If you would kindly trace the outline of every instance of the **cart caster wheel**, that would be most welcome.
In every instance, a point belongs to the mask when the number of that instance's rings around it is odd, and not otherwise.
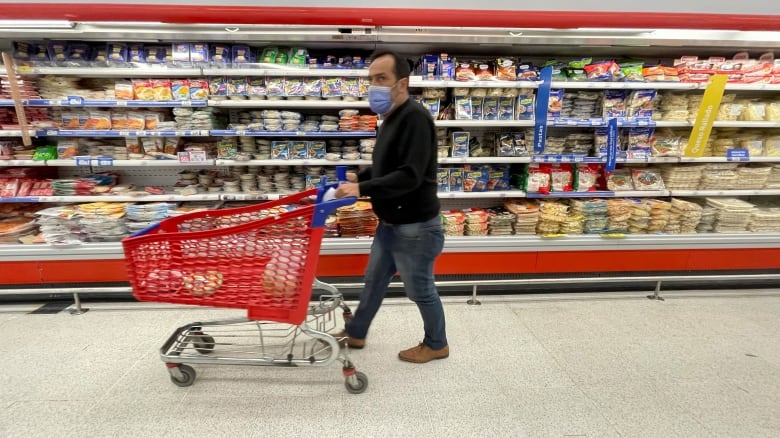
[[[190,366],[183,364],[177,367],[179,371],[182,375],[181,379],[176,378],[175,376],[171,375],[171,381],[176,385],[180,387],[187,387],[192,385],[196,377],[196,373],[194,369]]]
[[[348,392],[352,394],[358,394],[362,393],[367,389],[368,385],[368,380],[367,376],[363,373],[358,371],[354,375],[356,383],[350,385],[350,380],[348,377],[345,381],[345,386]]]
[[[212,353],[215,345],[215,341],[213,337],[206,335],[204,335],[199,337],[197,341],[193,342],[192,344],[196,351],[197,351],[201,354],[206,355]]]

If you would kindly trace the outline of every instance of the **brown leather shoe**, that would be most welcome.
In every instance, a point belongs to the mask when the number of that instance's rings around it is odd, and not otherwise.
[[[434,350],[421,342],[418,346],[399,352],[399,358],[404,361],[415,363],[426,363],[432,360],[443,359],[448,357],[449,353],[449,347],[446,346],[438,350]]]
[[[344,348],[346,344],[353,349],[361,349],[365,347],[366,341],[365,339],[359,339],[350,337],[346,330],[342,330],[342,331],[334,335],[334,336],[339,342],[340,347]]]

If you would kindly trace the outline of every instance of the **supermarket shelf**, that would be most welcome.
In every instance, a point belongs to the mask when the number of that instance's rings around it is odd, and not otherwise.
[[[320,69],[304,67],[297,68],[286,66],[275,66],[266,64],[267,67],[257,66],[260,68],[204,68],[198,71],[199,74],[210,76],[251,76],[302,77],[365,77],[369,74],[367,69]]]
[[[213,136],[250,136],[273,137],[302,137],[325,138],[345,138],[356,137],[360,138],[371,137],[376,137],[376,131],[317,131],[313,132],[293,131],[252,131],[230,130],[213,130],[209,132]]]
[[[732,83],[726,85],[726,91],[780,91],[780,84],[744,84]]]
[[[0,138],[17,137],[23,136],[21,130],[0,130]],[[29,132],[31,136],[38,137],[47,135],[47,131],[37,130],[30,130]]]
[[[136,196],[124,195],[68,196],[36,196],[5,198],[0,198],[0,203],[78,203],[101,202],[177,202],[200,201],[219,201],[274,200],[279,199],[280,194],[224,193],[202,193],[204,194],[184,195],[170,194],[158,195],[144,194]]]
[[[129,77],[171,77],[194,76],[201,76],[203,73],[200,68],[168,68],[164,66],[154,67],[147,66],[139,67],[35,67],[33,68],[22,66],[18,67],[18,73],[24,75],[45,75],[66,76],[120,78]]]
[[[16,166],[23,167],[39,167],[47,165],[45,161],[23,160],[0,160],[0,167],[18,167]]]
[[[66,99],[52,100],[48,99],[22,100],[22,104],[26,106],[51,107],[108,107],[151,108],[155,107],[160,108],[203,107],[206,107],[206,100],[189,101],[151,101],[129,100],[85,100],[80,97],[70,97]],[[14,106],[14,100],[0,100],[0,107],[10,107]]]
[[[533,235],[525,236],[498,236],[446,237],[443,253],[508,253],[582,251],[671,250],[777,248],[780,244],[780,234],[748,233],[738,234],[701,234],[679,235],[656,234],[650,235],[626,235],[620,238],[604,238],[599,235],[574,235],[551,239]],[[0,262],[31,261],[104,260],[120,260],[124,258],[121,242],[113,243],[84,243],[71,246],[0,244]],[[321,256],[369,254],[372,238],[325,238],[320,251]]]
[[[74,159],[49,160],[45,163],[49,166],[66,167],[97,166],[114,167],[168,167],[191,166],[209,167],[214,165],[214,159],[210,159],[203,162],[181,162],[177,160],[150,159],[132,160],[114,160],[110,158],[90,158],[88,164]]]
[[[68,137],[183,137],[195,137],[210,136],[210,130],[192,130],[158,131],[139,131],[117,130],[47,130],[45,135],[51,136]]]
[[[446,158],[438,158],[438,164],[506,164],[531,163],[531,157],[448,157]]]
[[[619,198],[642,197],[666,197],[670,196],[670,192],[667,190],[655,190],[653,191],[619,191],[615,192],[607,191],[579,192],[553,192],[548,194],[536,193],[528,193],[526,198],[533,199],[546,199],[569,198]]]
[[[713,127],[723,127],[746,128],[780,128],[780,122],[754,121],[716,121],[713,123]]]
[[[580,119],[556,118],[548,119],[548,126],[555,127],[604,127],[608,126],[608,120],[602,119],[588,119],[586,120]],[[633,120],[629,119],[618,119],[618,127],[644,127],[655,126],[655,124],[652,120],[646,119],[637,119]]]
[[[497,191],[475,192],[439,192],[438,197],[442,199],[482,199],[505,198],[521,198],[526,196],[525,192],[516,190],[512,190],[508,191]]]
[[[217,166],[327,166],[350,165],[371,165],[371,160],[335,160],[335,161],[320,159],[308,159],[302,160],[298,159],[284,160],[252,160],[244,161],[219,159],[215,161]]]
[[[354,108],[369,108],[369,103],[365,101],[329,100],[269,100],[265,99],[259,100],[250,100],[209,100],[207,105],[211,107],[234,108],[267,108],[290,109],[331,109]]]
[[[551,89],[652,89],[675,90],[691,90],[699,88],[699,84],[695,83],[667,82],[581,82],[559,81],[551,81]]]
[[[409,87],[428,88],[512,88],[529,89],[538,88],[539,82],[523,81],[467,81],[445,80],[426,80],[419,76],[410,76]]]
[[[534,127],[534,120],[495,120],[491,121],[485,120],[436,120],[435,125],[439,127],[471,128],[488,127]]]
[[[760,190],[671,190],[672,196],[681,197],[727,197],[750,196],[775,196],[780,195],[780,189],[762,189]]]
[[[769,156],[752,156],[746,160],[730,159],[726,157],[701,157],[697,158],[691,157],[682,157],[678,160],[683,163],[712,163],[735,162],[753,162],[776,163],[780,163],[780,156],[773,157]]]
[[[656,127],[692,127],[693,123],[692,122],[684,121],[654,121],[655,128]]]

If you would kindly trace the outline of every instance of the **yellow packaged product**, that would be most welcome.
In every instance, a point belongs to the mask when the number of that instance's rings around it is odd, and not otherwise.
[[[150,80],[133,80],[133,84],[135,100],[148,101],[154,100],[155,96]]]
[[[171,81],[167,80],[158,79],[152,81],[153,98],[157,101],[169,101],[173,100],[173,95]]]
[[[780,102],[773,102],[766,105],[766,120],[768,121],[779,122],[780,120]]]
[[[84,129],[91,130],[110,130],[112,127],[111,116],[110,112],[104,111],[91,111],[89,114],[89,118]]]
[[[758,101],[752,101],[746,104],[745,109],[741,115],[740,120],[745,121],[762,121],[766,120],[766,103]]]

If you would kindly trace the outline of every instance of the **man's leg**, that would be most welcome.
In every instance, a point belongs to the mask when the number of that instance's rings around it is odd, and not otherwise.
[[[416,303],[423,319],[425,334],[423,344],[427,346],[432,350],[440,350],[448,345],[446,335],[444,310],[438,292],[435,287],[433,269],[436,257],[442,252],[444,237],[439,218],[433,220],[421,223],[393,226],[394,238],[392,248],[392,253],[404,284],[405,291],[408,297]]]
[[[364,279],[365,286],[360,296],[360,301],[353,318],[346,327],[347,334],[352,338],[359,339],[365,339],[370,326],[385,297],[388,285],[396,271],[396,266],[388,245],[388,238],[392,236],[392,229],[380,223],[373,241]]]

